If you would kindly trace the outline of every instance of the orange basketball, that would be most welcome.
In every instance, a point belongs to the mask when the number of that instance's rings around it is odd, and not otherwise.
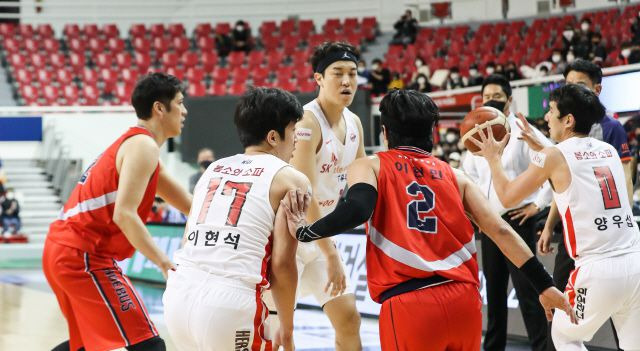
[[[460,126],[460,133],[462,136],[462,140],[466,148],[473,153],[479,151],[479,149],[469,138],[473,137],[481,141],[479,131],[489,126],[491,126],[494,138],[499,141],[510,131],[510,127],[504,114],[496,108],[485,106],[476,109],[468,113],[463,120]]]

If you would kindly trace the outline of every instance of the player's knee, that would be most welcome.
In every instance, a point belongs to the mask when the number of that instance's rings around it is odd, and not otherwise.
[[[146,340],[131,346],[125,348],[129,351],[166,351],[166,346],[164,340],[158,336],[154,337]]]
[[[361,322],[361,318],[359,312],[355,309],[347,309],[342,315],[338,322],[339,326],[339,330],[347,334],[359,333]]]

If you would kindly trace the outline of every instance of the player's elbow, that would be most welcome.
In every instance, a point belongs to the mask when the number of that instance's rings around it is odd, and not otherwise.
[[[123,209],[120,207],[116,206],[114,210],[113,216],[112,219],[115,224],[122,229],[124,227],[131,221],[132,217],[131,213],[125,209]]]

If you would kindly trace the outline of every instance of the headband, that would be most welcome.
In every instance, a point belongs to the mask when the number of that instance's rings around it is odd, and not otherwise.
[[[347,51],[336,51],[329,54],[321,60],[315,68],[314,71],[318,73],[324,73],[325,69],[333,63],[339,61],[349,61],[354,62],[357,66],[358,61],[355,55]]]
[[[432,134],[432,124],[428,121],[413,121],[412,123],[402,122],[397,121],[394,119],[387,117],[383,114],[381,117],[381,124],[390,130],[403,136],[414,137],[426,137]]]

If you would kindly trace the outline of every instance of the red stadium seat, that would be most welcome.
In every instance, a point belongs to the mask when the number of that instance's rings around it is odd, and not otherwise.
[[[43,40],[42,45],[45,51],[51,54],[56,53],[60,51],[60,45],[58,40],[52,38],[48,38]]]
[[[96,55],[100,53],[104,52],[105,47],[107,42],[103,39],[98,37],[93,37],[95,38],[90,38],[88,42],[88,47],[89,51],[91,51],[92,55]]]
[[[124,68],[128,68],[131,66],[132,62],[132,57],[130,53],[126,52],[120,52],[115,55],[115,62],[117,67]]]
[[[30,55],[30,62],[32,66],[36,70],[44,69],[47,67],[47,63],[48,59],[46,56],[39,54],[35,53]]]
[[[99,68],[110,68],[113,64],[113,60],[114,56],[112,54],[103,52],[98,54],[93,58],[93,60],[94,64]]]
[[[206,95],[206,89],[205,85],[201,82],[190,82],[187,89],[187,95],[189,96],[196,97],[200,97]]]
[[[44,98],[47,105],[51,105],[58,100],[58,99],[61,95],[61,92],[59,88],[50,85],[46,85],[42,87],[41,87],[43,98]]]
[[[75,38],[79,37],[82,33],[78,24],[65,24],[63,29],[63,33],[65,37],[70,38]]]
[[[353,30],[360,27],[358,22],[358,18],[352,17],[347,17],[349,18],[345,18],[343,26],[344,30]]]
[[[341,25],[340,24],[340,20],[337,18],[331,18],[327,19],[323,27],[324,33],[333,32],[340,29]]]
[[[298,23],[298,33],[303,39],[307,39],[313,33],[314,29],[314,24],[312,20],[300,20]]]
[[[26,60],[23,55],[16,53],[14,53],[9,56],[9,62],[15,71],[15,69],[22,69],[26,67]]]
[[[38,24],[36,28],[36,32],[40,38],[42,40],[48,38],[53,38],[54,36],[54,32],[52,26],[49,24]]]
[[[33,81],[33,74],[28,70],[24,68],[20,68],[18,69],[14,69],[13,76],[14,80],[20,84],[18,85],[31,84]]]
[[[32,85],[24,85],[20,87],[20,92],[24,100],[26,105],[38,105],[39,95],[38,90]]]
[[[8,23],[4,22],[6,23],[0,23],[0,37],[5,38],[11,38],[15,35],[16,29],[16,25],[12,23]]]
[[[260,50],[254,50],[249,53],[248,60],[248,66],[252,69],[261,66],[264,61],[264,51]]]
[[[241,66],[244,62],[245,58],[245,52],[241,51],[234,51],[229,54],[227,58],[227,64],[231,66],[232,68],[235,67]]]
[[[220,96],[228,95],[227,94],[227,87],[225,83],[222,83],[218,84],[212,84],[208,91],[207,91],[209,95]]]
[[[101,35],[101,31],[100,30],[96,24],[85,24],[83,27],[83,32],[84,36],[90,39],[93,38],[97,38]]]
[[[52,82],[52,76],[51,72],[45,69],[40,69],[36,71],[36,78],[38,83],[42,86],[50,85]]]
[[[171,37],[184,37],[185,35],[185,29],[182,23],[174,23],[169,25],[167,29],[168,32]]]
[[[201,23],[195,26],[194,32],[197,39],[199,39],[202,37],[209,37],[212,33],[212,27],[210,23]]]
[[[286,34],[294,32],[296,23],[294,19],[286,19],[281,21],[280,26],[280,34]]]
[[[102,32],[106,37],[107,38],[119,38],[120,33],[118,28],[116,24],[104,24],[102,28]]]
[[[208,72],[213,70],[216,65],[217,67],[218,63],[218,57],[216,53],[214,52],[204,52],[201,56],[201,62],[204,69],[204,70]]]
[[[144,24],[135,24],[130,27],[130,33],[131,37],[136,38],[144,38],[146,35],[146,28]]]
[[[116,37],[112,37],[108,39],[107,46],[111,54],[115,54],[120,53],[125,50],[125,41],[120,38]]]
[[[232,71],[231,75],[235,83],[240,83],[241,81],[244,85],[248,79],[249,75],[249,69],[247,68],[241,67],[237,67]]]
[[[192,67],[187,69],[186,74],[186,79],[190,82],[200,82],[204,81],[205,76],[205,72],[202,68]]]
[[[67,45],[70,51],[81,54],[85,54],[84,53],[86,46],[85,41],[78,38],[71,38],[67,41]]]
[[[122,81],[123,81],[125,85],[134,85],[138,79],[139,73],[137,70],[131,69],[127,67],[120,69],[120,77]]]
[[[56,53],[51,53],[49,57],[49,64],[55,69],[61,69],[65,67],[66,65],[66,56],[60,52],[54,52]]]
[[[161,23],[151,24],[149,31],[152,37],[155,38],[163,38],[165,34],[165,28],[164,24]]]
[[[267,51],[271,51],[275,50],[279,47],[280,43],[280,38],[272,36],[263,36],[262,39],[262,44],[265,50]]]
[[[262,22],[259,28],[259,31],[262,37],[263,36],[268,35],[277,31],[278,29],[277,25],[275,21],[265,21],[263,22]]]
[[[210,37],[206,37],[202,36],[204,37],[199,37],[196,42],[196,45],[199,50],[204,53],[212,51],[214,49],[215,45],[214,39]]]
[[[229,77],[229,69],[225,67],[220,67],[218,66],[213,70],[212,77],[215,83],[219,84],[226,83]]]
[[[11,37],[6,37],[4,40],[4,48],[10,53],[17,53],[20,51],[21,47],[21,42]]]
[[[134,88],[134,84],[128,84],[124,83],[126,84],[121,84],[116,87],[115,96],[122,102],[129,102]]]
[[[70,85],[66,85],[62,88],[63,92],[63,96],[66,101],[67,106],[68,105],[73,105],[78,103],[79,97],[78,90],[74,83]]]
[[[95,86],[97,85],[98,77],[98,73],[96,70],[89,68],[84,68],[82,72],[81,78],[83,83],[83,85],[88,85]]]
[[[31,24],[25,23],[20,23],[17,27],[17,34],[21,36],[23,38],[32,38],[35,36],[35,32],[33,27]]]
[[[284,56],[283,52],[281,51],[272,51],[267,54],[266,60],[267,62],[267,67],[268,67],[272,69],[277,69],[281,64],[283,60]]]
[[[162,66],[166,69],[170,67],[176,67],[178,62],[178,57],[176,53],[170,52],[166,52],[162,55],[161,62]]]
[[[33,38],[25,38],[23,42],[25,50],[30,53],[37,53],[39,50],[39,41]]]
[[[289,66],[280,66],[276,72],[276,80],[280,82],[286,81],[290,80],[293,76],[293,72],[291,67]]]
[[[95,86],[91,85],[85,85],[82,89],[83,105],[88,106],[93,106],[98,105],[100,95],[98,90]]]
[[[315,81],[309,80],[298,80],[298,91],[302,93],[308,93],[315,92],[317,87],[317,83]]]
[[[246,91],[246,85],[243,83],[239,83],[232,85],[229,89],[228,93],[231,95],[241,95],[245,93]]]
[[[183,53],[180,57],[180,61],[179,62],[183,67],[188,68],[195,67],[198,63],[199,59],[199,55],[195,52],[188,51]]]
[[[289,80],[280,81],[278,80],[274,85],[279,88],[290,92],[294,92],[298,90],[298,87],[296,82]]]
[[[179,37],[177,36],[172,38],[172,49],[176,51],[179,55],[189,50],[190,46],[191,45],[189,40],[185,37]]]
[[[298,46],[301,41],[301,37],[297,35],[288,35],[290,36],[283,37],[279,40],[281,40],[283,44],[283,51],[286,56],[290,56],[297,50]]]
[[[225,22],[219,22],[221,23],[217,23],[215,27],[215,33],[218,34],[226,35],[230,34],[231,30],[231,27],[229,23]]]
[[[70,71],[66,69],[60,69],[56,71],[56,80],[61,86],[65,86],[73,83],[73,73]]]
[[[255,67],[251,69],[250,73],[251,77],[254,81],[257,80],[262,81],[267,80],[271,71],[269,68],[265,67]]]
[[[169,67],[165,69],[165,71],[166,73],[174,76],[178,79],[180,80],[184,80],[185,76],[185,72],[182,68],[178,67]]]
[[[156,57],[160,57],[163,54],[168,51],[169,47],[169,43],[168,42],[165,38],[159,37],[155,37],[152,43],[152,47],[156,54]]]

